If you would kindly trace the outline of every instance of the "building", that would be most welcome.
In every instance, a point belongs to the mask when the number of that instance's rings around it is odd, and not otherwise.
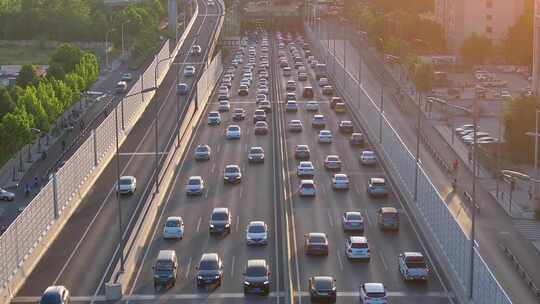
[[[510,26],[514,25],[524,11],[524,4],[525,0],[435,0],[435,15],[436,19],[443,27],[448,42],[448,46],[454,51],[458,51],[464,40],[468,38],[472,33],[483,35],[491,39],[493,44],[497,44],[505,37]]]
[[[533,58],[532,87],[533,93],[537,96],[539,96],[540,84],[540,0],[534,0],[534,20],[533,43]]]

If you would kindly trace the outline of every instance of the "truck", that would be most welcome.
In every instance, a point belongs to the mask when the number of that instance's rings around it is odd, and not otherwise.
[[[327,77],[326,68],[326,64],[320,63],[319,63],[314,67],[314,71],[316,78],[317,82],[320,78],[324,78]]]

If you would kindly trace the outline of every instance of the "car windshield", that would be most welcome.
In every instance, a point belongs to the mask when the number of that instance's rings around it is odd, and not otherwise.
[[[248,232],[253,233],[264,233],[266,229],[265,230],[265,226],[261,225],[250,225],[248,231]]]
[[[377,180],[375,181],[374,182],[373,180],[372,185],[378,187],[382,187],[386,186],[386,185],[385,181],[381,181]]]
[[[120,179],[120,185],[131,185],[132,182],[131,179],[126,178],[124,179]]]
[[[314,188],[314,184],[306,183],[301,185],[303,186],[302,187],[305,189],[310,189]]]
[[[228,216],[227,213],[223,213],[219,212],[220,213],[213,213],[212,216],[212,220],[219,221],[223,221],[228,220]]]
[[[44,294],[39,303],[42,304],[56,304],[61,303],[60,295],[57,293],[48,293]]]
[[[318,290],[330,290],[334,287],[331,285],[333,285],[331,280],[317,280],[315,283],[315,288]]]
[[[359,214],[353,213],[349,213],[351,214],[347,214],[347,219],[352,221],[361,220],[362,220],[362,216]]]
[[[412,258],[406,259],[406,264],[408,268],[426,268],[426,264],[424,259],[422,258],[424,257],[414,257],[416,258]]]
[[[226,173],[235,173],[239,172],[239,169],[236,167],[226,167],[225,170]]]
[[[188,184],[191,185],[200,185],[200,180],[198,179],[189,179]]]
[[[367,296],[371,298],[382,298],[386,296],[386,294],[381,292],[370,292],[372,293],[367,293]]]
[[[333,157],[328,157],[327,160],[332,162],[339,161],[339,158],[337,157],[331,156]]]
[[[246,268],[246,276],[251,277],[258,277],[265,276],[267,275],[267,271],[266,267],[262,266],[251,266]]]
[[[263,153],[263,152],[262,148],[251,148],[250,153],[255,154],[259,154]]]
[[[199,146],[196,151],[199,152],[207,152],[209,150],[208,147],[204,146]]]
[[[368,244],[367,243],[359,242],[355,242],[357,243],[352,243],[351,246],[352,248],[359,249],[363,249],[368,248]]]
[[[209,117],[219,117],[219,113],[211,113],[210,112]]]
[[[367,157],[374,157],[374,153],[370,151],[364,151],[362,155],[362,156]]]
[[[218,262],[215,260],[201,260],[199,267],[200,270],[214,270],[218,269]]]
[[[167,221],[165,226],[168,227],[180,227],[181,225],[181,221],[177,220],[171,220]]]
[[[229,131],[238,131],[239,129],[239,127],[229,127]]]
[[[160,260],[162,261],[158,261],[155,266],[156,271],[169,271],[173,268],[173,264],[172,261]]]
[[[326,241],[325,237],[317,235],[313,235],[315,236],[310,236],[309,238],[309,242],[312,243],[326,243]]]

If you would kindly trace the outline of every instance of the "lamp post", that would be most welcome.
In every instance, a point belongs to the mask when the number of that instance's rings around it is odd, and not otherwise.
[[[34,128],[30,128],[31,131],[37,134],[38,134],[38,153],[42,152],[41,151],[41,137],[42,131],[40,129]]]
[[[108,50],[109,52],[108,45],[108,37],[111,32],[115,31],[115,29],[110,29],[106,32],[105,39],[105,49],[106,65],[106,69],[109,69],[109,63]]]
[[[540,176],[538,168],[538,142],[539,142],[538,138],[540,137],[539,128],[539,118],[540,110],[536,110],[535,113],[535,131],[534,133],[530,132],[527,132],[526,135],[535,137],[534,138],[534,175],[537,181],[540,177]],[[535,182],[534,187],[534,197],[538,202],[539,194],[538,192],[539,188],[538,186]],[[540,208],[540,206],[537,206],[537,208]]]
[[[127,21],[123,22],[121,26],[121,33],[122,55],[123,59],[125,56],[125,51],[124,34],[124,26],[130,22],[128,19]]]

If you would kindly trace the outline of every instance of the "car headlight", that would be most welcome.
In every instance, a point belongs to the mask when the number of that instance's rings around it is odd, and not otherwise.
[[[210,224],[210,228],[214,228],[214,225],[212,224]]]
[[[225,228],[229,228],[230,226],[230,224],[226,224],[225,227]]]
[[[248,286],[251,284],[249,282],[245,281],[244,280],[244,285]]]
[[[269,281],[267,281],[263,282],[264,285],[268,285],[269,283]]]
[[[197,278],[198,280],[202,280],[204,278],[202,276],[198,275]]]
[[[154,278],[157,279],[161,278],[160,277],[159,275],[155,274],[154,273]]]
[[[220,277],[219,273],[218,275],[216,275],[215,274],[214,279],[219,279]]]

